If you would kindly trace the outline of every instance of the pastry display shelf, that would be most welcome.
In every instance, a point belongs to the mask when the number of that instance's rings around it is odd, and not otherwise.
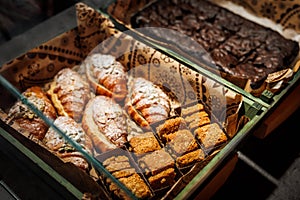
[[[292,114],[292,112],[298,108],[300,103],[296,100],[299,95],[299,91],[300,73],[299,66],[300,68],[299,52],[298,56],[294,62],[293,75],[280,90],[274,93],[267,89],[264,90],[259,96],[255,96],[222,77],[218,72],[214,73],[209,70],[211,67],[191,56],[174,45],[164,42],[165,38],[161,40],[151,37],[149,33],[147,33],[147,29],[142,29],[138,28],[136,29],[132,28],[131,20],[136,13],[146,8],[154,2],[155,4],[156,0],[151,1],[147,3],[142,2],[133,9],[125,7],[120,9],[128,9],[128,15],[124,15],[124,19],[119,19],[118,17],[111,15],[110,6],[114,7],[118,0],[111,0],[98,6],[99,12],[104,13],[111,18],[118,30],[126,31],[134,37],[146,44],[161,51],[165,54],[199,72],[240,94],[252,100],[266,109],[266,116],[260,128],[255,131],[256,136],[263,139],[267,136],[286,119]],[[123,2],[124,5],[130,5],[133,1],[128,0]]]
[[[286,88],[277,95],[274,96],[272,103],[267,103],[259,98],[254,97],[229,82],[218,77],[190,61],[171,51],[148,41],[136,35],[135,37],[148,45],[160,50],[176,60],[197,71],[206,75],[210,78],[220,83],[243,96],[243,105],[245,112],[244,114],[251,119],[223,149],[206,165],[176,197],[178,199],[183,199],[187,198],[193,193],[199,193],[199,196],[209,196],[221,186],[234,168],[237,159],[236,152],[241,144],[247,140],[247,136],[255,132],[261,137],[265,137],[268,134],[278,125],[291,114],[291,113],[299,104],[290,104],[290,102],[295,102],[293,98],[298,97],[299,79],[299,72],[295,75]],[[57,16],[50,19],[26,33],[11,41],[4,45],[0,53],[3,53],[0,62],[1,65],[10,60],[17,57],[28,50],[48,40],[53,38],[59,34],[74,28],[76,25],[75,8],[71,7]],[[84,195],[80,188],[81,184],[74,185],[74,180],[67,180],[63,170],[55,169],[46,162],[32,149],[24,144],[23,139],[18,139],[17,134],[12,137],[10,127],[5,124],[1,124],[1,137],[11,144],[22,153],[25,157],[30,158],[31,162],[35,164],[50,176],[59,185],[66,190],[66,194],[70,193],[76,198],[81,199]],[[276,120],[276,124],[272,123],[272,119],[274,119],[274,115],[278,115],[287,104],[289,104],[289,111]],[[26,42],[30,35],[39,35],[32,43]],[[261,131],[265,123],[271,124],[262,136]],[[95,2],[87,2],[92,4],[92,7],[98,8],[104,6],[95,4]],[[52,26],[51,31],[41,31],[46,28]],[[97,189],[91,182],[92,190]],[[14,47],[17,43],[20,48],[16,49]],[[116,28],[122,30],[116,23]]]

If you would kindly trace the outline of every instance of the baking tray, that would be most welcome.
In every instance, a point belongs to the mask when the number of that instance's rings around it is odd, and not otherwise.
[[[84,58],[102,41],[110,37],[110,41],[99,47],[95,51],[103,51],[121,57],[120,61],[127,64],[136,74],[142,74],[151,80],[161,81],[162,76],[153,76],[165,74],[164,69],[171,69],[183,72],[179,77],[185,77],[193,86],[189,89],[194,91],[194,95],[179,95],[181,97],[185,96],[185,105],[195,100],[195,96],[199,98],[225,126],[227,133],[233,133],[227,144],[210,155],[204,164],[197,165],[185,178],[185,183],[181,190],[169,190],[166,196],[160,198],[167,198],[171,196],[175,198],[186,198],[199,187],[238,146],[251,132],[266,113],[267,108],[243,94],[237,93],[234,87],[230,88],[209,76],[202,74],[198,67],[194,69],[189,64],[186,68],[186,63],[182,63],[161,52],[161,49],[155,49],[134,38],[129,34],[120,33],[116,27],[104,15],[80,2],[77,6],[78,26],[31,50],[2,66],[1,71],[1,94],[8,98],[1,99],[2,119],[4,119],[8,108],[19,98],[51,126],[57,130],[64,137],[93,164],[98,171],[105,174],[118,183],[93,156],[82,152],[82,149],[68,138],[32,105],[19,93],[33,85],[38,85],[42,86],[52,81],[53,77],[59,69],[67,67],[71,68],[81,63]],[[67,167],[62,170],[53,167],[54,160],[61,166],[69,166],[62,162],[53,155],[42,151],[35,152],[40,146],[26,137],[29,137],[13,124],[8,125],[2,124],[1,135],[36,162],[43,163],[39,166],[56,179],[72,193],[79,198],[87,194],[103,197],[107,196],[107,191],[100,190],[96,192],[92,188],[100,186],[90,176],[82,176],[83,180],[87,179],[94,186],[79,188],[78,180],[66,179],[64,171]],[[145,61],[166,61],[165,67],[150,71],[154,73],[134,68]],[[173,88],[178,94],[188,91],[175,84]],[[216,107],[212,101],[223,102]],[[198,88],[196,94],[192,87]],[[126,190],[121,183],[120,187]],[[76,170],[73,165],[72,170]]]
[[[211,58],[204,53],[203,47],[188,36],[177,31],[171,27],[170,29],[164,28],[159,25],[152,25],[156,27],[137,28],[135,24],[135,19],[138,19],[140,11],[146,10],[153,4],[159,2],[155,0],[149,1],[141,1],[137,2],[129,0],[116,0],[104,5],[100,9],[109,15],[121,29],[125,30],[127,29],[132,30],[137,37],[141,37],[143,41],[160,49],[169,55],[195,68],[213,79],[218,80],[223,84],[267,107],[271,107],[290,89],[286,86],[292,85],[298,80],[299,74],[299,54],[287,69],[270,74],[265,82],[258,87],[256,85],[253,89],[251,81],[238,78],[226,73],[219,71],[214,64],[211,64]],[[285,37],[295,41],[299,43],[299,30],[295,13],[295,10],[299,9],[298,5],[291,2],[285,2],[280,6],[275,2],[269,3],[264,1],[260,2],[246,1],[237,1],[209,0],[214,4],[221,6],[234,13],[247,19],[263,26],[274,30]],[[189,5],[189,2],[182,1],[183,4]],[[270,7],[270,14],[265,10]],[[206,58],[199,59],[199,51],[201,56]],[[169,19],[165,15],[163,19]],[[172,37],[177,38],[175,41]],[[190,50],[191,46],[194,49]],[[146,21],[148,19],[141,19]]]

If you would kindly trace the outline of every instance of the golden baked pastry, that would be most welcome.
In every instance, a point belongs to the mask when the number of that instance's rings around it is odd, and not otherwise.
[[[181,117],[176,117],[174,118],[170,118],[165,121],[157,127],[156,126],[156,131],[159,137],[165,142],[166,138],[166,136],[179,130],[186,129],[187,127],[186,121]]]
[[[134,136],[129,141],[129,150],[133,152],[137,155],[142,155],[146,153],[151,152],[156,150],[161,149],[160,145],[156,138],[153,134],[152,132],[146,132],[146,133]]]
[[[83,63],[85,65],[86,73],[89,82],[94,90],[96,94],[111,97],[117,101],[123,100],[127,93],[127,84],[128,76],[126,71],[122,64],[116,60],[114,56],[101,54],[100,53],[96,53],[87,57]]]
[[[190,115],[196,112],[204,111],[204,105],[200,103],[197,103],[197,104],[183,108],[182,108],[181,112],[182,116],[185,116]]]
[[[169,168],[155,175],[149,177],[148,179],[149,183],[153,189],[158,189],[162,188],[167,187],[174,184],[175,183],[175,179],[176,173],[174,168]]]
[[[110,172],[112,172],[112,175],[116,178],[128,188],[136,197],[141,198],[145,198],[150,196],[151,195],[151,191],[143,179],[137,173],[135,169],[131,164],[128,157],[124,155],[118,155],[107,158],[103,163],[103,166]],[[109,190],[115,194],[118,198],[123,199],[130,199],[125,192],[118,187],[111,179],[107,178],[106,177],[105,182],[108,186]]]
[[[125,101],[125,108],[133,120],[142,127],[147,127],[151,124],[167,119],[169,115],[171,109],[169,97],[157,86],[150,81],[140,77],[138,78],[134,78],[131,83],[130,82],[128,87],[129,91],[128,95]]]
[[[166,135],[167,145],[172,151],[176,156],[180,156],[186,153],[194,150],[198,148],[199,148],[195,138],[194,139],[194,135],[188,130],[186,129],[184,130],[179,130],[175,132],[168,135]]]
[[[145,199],[151,196],[152,194],[151,190],[150,189],[143,179],[142,180],[141,176],[136,173],[133,174],[127,177],[120,178],[119,181],[123,184],[139,199]],[[114,183],[111,183],[109,186],[109,190],[113,192],[118,198],[122,199],[126,199],[130,200],[132,198],[129,198],[127,194],[122,190]]]
[[[205,148],[211,148],[220,145],[225,142],[227,141],[227,136],[219,126],[217,123],[212,123],[214,124],[208,124],[198,128],[194,131],[194,133],[196,137],[202,144]]]
[[[66,141],[63,137],[52,128],[50,128],[46,134],[43,141],[47,148],[65,162],[70,162],[81,169],[85,171],[89,170],[89,165],[81,153],[79,152],[72,146],[68,143]],[[89,137],[85,133],[80,124],[79,124],[73,119],[67,116],[59,116],[53,123],[59,128],[70,138],[75,142],[77,142],[87,153],[92,154],[92,143]]]
[[[176,163],[180,168],[188,166],[195,163],[195,162],[199,162],[204,160],[205,158],[205,154],[202,149],[197,149],[193,151],[185,154],[179,157],[178,158],[177,156]]]
[[[82,121],[82,125],[87,134],[90,136],[96,149],[101,152],[104,152],[108,150],[123,146],[126,141],[127,143],[127,126],[126,117],[123,112],[123,110],[112,98],[105,96],[96,96],[89,101],[84,111]]]
[[[6,120],[11,120],[19,124],[19,125],[24,131],[28,131],[30,135],[39,140],[43,139],[49,127],[46,123],[24,104],[20,101],[17,101],[10,109],[8,113],[8,119]],[[51,102],[48,98],[46,94],[41,87],[37,86],[32,86],[22,93],[28,100],[30,102],[38,109],[47,117],[52,120],[56,119],[56,112]]]
[[[73,70],[68,68],[64,68],[58,72],[54,78],[53,82],[51,83],[50,88],[47,92],[51,99],[59,115],[72,117],[75,121],[80,122],[84,108],[90,98],[90,87],[88,83],[80,76],[80,74]]]
[[[146,154],[142,157],[138,159],[138,164],[147,178],[152,188],[158,189],[172,185],[175,181],[176,172],[175,171],[175,162],[174,160],[168,152],[164,149],[160,149]]]

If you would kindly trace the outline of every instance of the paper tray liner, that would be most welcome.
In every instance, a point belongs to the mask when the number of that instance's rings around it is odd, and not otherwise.
[[[114,24],[104,16],[81,2],[76,5],[78,26],[33,49],[4,65],[0,70],[1,74],[14,86],[21,92],[27,88],[36,85],[43,86],[52,81],[56,73],[61,69],[67,67],[71,68],[81,63],[86,56],[93,52],[101,51],[103,53],[108,53],[116,56],[123,65],[134,74],[147,78],[157,84],[168,85],[182,105],[188,104],[200,98],[205,104],[221,122],[228,134],[234,136],[241,127],[250,120],[246,120],[244,115],[240,113],[241,104],[243,104],[243,97],[213,80],[205,77],[164,54],[159,51],[152,48],[115,29]],[[31,143],[27,146],[41,157],[48,156],[47,162],[51,163],[60,162],[56,157],[42,148],[34,142],[30,141],[22,135],[18,136],[14,130],[9,129],[13,136],[18,138],[25,143]],[[5,112],[12,105],[13,101],[6,88],[1,88],[1,95],[8,95],[6,99],[1,98],[1,107]],[[75,180],[69,180],[75,185],[80,184]],[[66,164],[60,163],[64,172]],[[106,39],[103,46],[96,46]],[[92,184],[92,188],[97,187]],[[149,67],[152,64],[154,68]],[[92,192],[98,193],[92,189]]]
[[[126,0],[117,0],[106,8],[107,13],[119,23],[125,25],[128,29],[132,30],[148,41],[153,42],[157,44],[166,51],[175,52],[175,57],[179,54],[190,61],[226,80],[234,84],[256,97],[260,97],[265,89],[275,94],[280,93],[292,78],[293,74],[298,71],[296,62],[300,59],[300,51],[290,66],[284,66],[286,68],[272,73],[267,76],[267,80],[253,82],[249,79],[239,77],[217,69],[215,65],[211,66],[211,58],[201,59],[198,58],[198,52],[202,52],[203,48],[201,47],[197,50],[191,50],[190,47],[189,42],[193,42],[195,40],[183,39],[188,36],[179,34],[177,40],[175,41],[160,38],[149,30],[149,31],[142,29],[134,29],[134,25],[132,21],[136,15],[141,11],[157,1],[157,0],[146,1]],[[208,0],[211,2],[226,8],[243,17],[261,25],[272,28],[277,31],[285,37],[295,40],[300,44],[300,28],[298,25],[298,20],[297,15],[300,11],[300,7],[296,2],[292,1],[277,2],[244,0],[242,1],[233,0],[229,1],[219,0]],[[184,42],[178,46],[178,43]]]

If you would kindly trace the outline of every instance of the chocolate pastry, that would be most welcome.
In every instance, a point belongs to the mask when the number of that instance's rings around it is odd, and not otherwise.
[[[79,122],[81,119],[84,108],[90,98],[90,89],[89,85],[80,75],[80,74],[73,70],[68,68],[66,68],[59,71],[54,78],[54,81],[51,83],[50,88],[47,92],[51,99],[59,115],[64,116],[68,116],[72,118],[76,121]]]
[[[127,140],[127,126],[126,117],[123,112],[123,110],[112,98],[105,96],[96,96],[89,101],[85,109],[82,120],[82,125],[87,134],[89,135],[93,142],[94,146],[98,151],[102,152],[119,147],[122,147]]]
[[[9,109],[8,116],[7,120],[11,120],[18,123],[21,128],[28,132],[35,138],[39,140],[43,139],[49,127],[44,121],[35,114],[32,110],[28,108],[28,106],[24,104],[20,101],[18,101]],[[38,109],[48,118],[53,121],[56,117],[56,112],[51,102],[48,98],[46,94],[41,87],[37,86],[32,86],[22,93],[28,100],[31,103]]]
[[[171,44],[182,50],[190,56],[195,54],[195,58],[202,63],[206,63],[210,70],[215,71],[219,70],[227,76],[224,77],[234,81],[232,77],[242,80],[251,80],[253,86],[261,84],[268,74],[290,67],[297,56],[299,52],[299,43],[285,38],[277,32],[243,18],[224,8],[218,6],[208,1],[165,0],[167,1],[158,1],[138,12],[132,19],[132,25],[134,28],[145,27],[159,27],[172,29],[192,38],[196,43],[186,43],[179,34],[173,37],[165,36],[165,30],[160,31],[155,29],[150,29],[146,34],[150,33],[151,37],[160,38],[167,44]],[[198,53],[199,45],[207,52],[205,53]],[[212,59],[207,59],[207,54]]]
[[[159,121],[164,120],[169,116],[170,110],[170,100],[168,96],[158,86],[147,80],[143,78],[134,78],[130,84],[129,82],[129,93],[125,101],[125,108],[133,120],[142,127],[148,127],[149,125]]]
[[[81,153],[77,151],[74,147],[67,143],[63,137],[52,128],[50,128],[46,134],[43,141],[49,150],[64,161],[64,162],[68,162],[72,163],[76,166],[85,171],[89,170],[89,165]],[[59,116],[53,123],[59,128],[71,139],[79,144],[87,153],[92,154],[92,143],[89,137],[85,133],[80,124],[77,123],[74,119],[67,116]]]
[[[116,100],[119,101],[124,99],[127,93],[127,81],[128,77],[124,67],[120,62],[116,61],[115,57],[109,55],[105,55],[97,53],[98,54],[93,54],[87,57],[83,64],[85,65],[86,73],[88,79],[92,87],[98,95],[103,95],[111,97]]]

